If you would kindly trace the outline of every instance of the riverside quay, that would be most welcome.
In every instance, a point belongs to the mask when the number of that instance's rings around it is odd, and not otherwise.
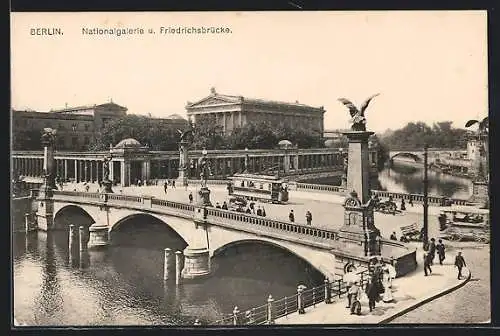
[[[159,179],[176,179],[179,175],[179,171],[184,171],[183,167],[179,167],[179,151],[152,151],[147,147],[141,145],[136,139],[124,139],[108,151],[96,152],[75,152],[55,151],[56,176],[65,181],[76,182],[96,182],[102,180],[102,173],[103,157],[111,155],[109,178],[117,185],[126,186],[133,184],[138,180],[145,181]],[[262,172],[277,173],[283,176],[295,176],[317,174],[341,174],[343,167],[342,149],[334,148],[319,149],[233,150],[213,150],[207,151],[207,159],[210,164],[212,174],[211,179],[223,179],[247,168],[248,172],[258,173]],[[14,151],[12,155],[14,171],[20,176],[43,177],[43,151]],[[202,154],[202,150],[190,150],[188,154],[188,166],[184,168],[190,178],[198,179],[199,175],[198,159]],[[377,160],[376,148],[372,147],[369,151],[372,173],[376,174]]]

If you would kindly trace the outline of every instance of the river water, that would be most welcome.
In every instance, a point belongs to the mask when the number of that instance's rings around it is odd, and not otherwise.
[[[112,245],[104,249],[82,253],[68,250],[68,230],[45,233],[15,233],[13,237],[14,299],[14,316],[18,322],[40,326],[85,325],[190,325],[196,319],[208,324],[233,311],[236,305],[241,311],[264,304],[270,293],[275,299],[294,294],[299,283],[309,287],[320,284],[323,280],[321,274],[297,257],[274,247],[252,243],[236,246],[213,258],[214,274],[209,278],[196,283],[185,283],[177,286],[171,281],[163,282],[163,248],[180,249],[186,244],[168,228],[145,217],[121,226],[111,238]],[[377,188],[399,192],[422,193],[422,169],[403,166],[394,166],[381,172],[378,181],[373,183]],[[429,172],[429,193],[459,198],[469,198],[471,190],[471,182],[462,178]],[[63,228],[70,222],[79,225],[90,225],[83,214],[76,212],[56,219],[56,224]],[[339,184],[338,178],[313,181],[328,184]]]
[[[206,325],[233,311],[236,305],[241,311],[264,304],[270,294],[276,299],[294,294],[299,283],[309,287],[320,284],[323,280],[321,274],[295,256],[271,246],[247,244],[228,249],[222,255],[214,257],[212,261],[215,271],[212,277],[195,283],[185,283],[178,286],[172,281],[163,282],[163,251],[165,247],[182,248],[183,243],[164,226],[160,228],[150,223],[148,232],[142,231],[132,223],[119,231],[112,240],[113,245],[101,250],[90,250],[84,254],[77,251],[69,252],[67,231],[20,233],[14,233],[13,250],[14,278],[14,316],[18,322],[39,326],[86,325],[192,325],[196,318]]]
[[[402,164],[395,164],[390,167],[386,167],[378,174],[378,180],[371,181],[372,189],[385,190],[396,192],[419,194],[423,194],[423,177],[424,173],[423,168]],[[432,171],[428,170],[428,175],[429,187],[428,191],[429,195],[433,195],[444,196],[452,198],[468,199],[472,194],[472,182],[468,179]],[[311,180],[304,180],[303,182],[315,183],[333,185],[340,185],[340,177],[330,177]]]

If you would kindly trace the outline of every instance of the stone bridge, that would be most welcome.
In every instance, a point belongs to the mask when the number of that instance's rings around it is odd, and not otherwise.
[[[428,162],[431,163],[436,161],[436,159],[440,159],[461,158],[468,153],[466,150],[454,150],[440,149],[436,149],[428,148]],[[421,161],[423,164],[424,156],[424,151],[408,151],[403,150],[399,151],[389,151],[389,157],[391,161],[396,157],[401,157],[412,158],[416,162],[420,163]]]
[[[37,221],[40,230],[67,230],[68,222],[60,219],[65,216],[65,210],[77,207],[92,219],[88,231],[88,248],[108,245],[115,230],[122,224],[139,216],[156,218],[175,231],[188,247],[184,250],[185,262],[183,277],[192,278],[210,273],[210,260],[225,250],[236,245],[249,242],[256,242],[281,248],[303,259],[329,279],[334,279],[341,275],[345,266],[331,251],[335,248],[337,231],[316,228],[295,223],[285,222],[220,209],[199,207],[191,204],[178,203],[147,196],[135,196],[64,191],[52,191],[50,195],[41,195],[35,200],[38,204]]]

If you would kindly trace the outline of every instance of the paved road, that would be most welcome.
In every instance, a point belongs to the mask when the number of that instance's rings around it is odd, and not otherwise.
[[[472,279],[463,287],[442,297],[432,301],[392,321],[393,324],[406,323],[481,323],[491,319],[491,312],[490,271],[490,250],[489,245],[478,245],[475,247],[468,247],[461,249],[472,274]],[[448,258],[454,258],[455,253],[457,248],[449,248]]]

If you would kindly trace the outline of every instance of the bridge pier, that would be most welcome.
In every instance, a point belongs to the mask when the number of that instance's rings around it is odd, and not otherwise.
[[[51,190],[47,194],[44,189],[43,194],[41,188],[39,197],[37,199],[38,205],[38,209],[36,213],[36,221],[39,229],[45,231],[52,230],[54,223],[53,217],[54,203],[52,199]]]
[[[89,227],[89,235],[88,248],[93,248],[107,246],[109,245],[109,232],[108,227],[109,226],[95,223]]]
[[[182,278],[192,280],[197,279],[204,278],[210,275],[210,261],[209,252],[208,248],[202,247],[187,247],[184,251],[184,267],[182,271]]]

